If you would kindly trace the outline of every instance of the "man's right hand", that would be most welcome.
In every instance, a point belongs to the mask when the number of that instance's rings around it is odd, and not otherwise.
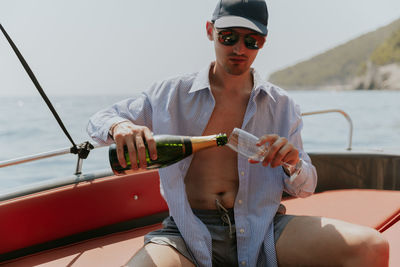
[[[149,155],[152,160],[157,160],[157,155],[156,144],[151,131],[146,126],[142,126],[136,125],[129,121],[124,121],[119,123],[113,124],[110,129],[110,133],[114,140],[116,144],[117,150],[117,155],[120,165],[125,168],[127,166],[124,155],[124,146],[126,145],[128,149],[131,166],[133,170],[137,170],[139,167],[144,169],[147,165],[146,161],[145,144],[146,141],[149,151]],[[137,160],[137,156],[140,163],[138,167]]]

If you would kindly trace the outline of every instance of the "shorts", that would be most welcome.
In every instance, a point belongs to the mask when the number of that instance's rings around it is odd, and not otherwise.
[[[212,239],[212,262],[213,266],[238,266],[237,255],[236,234],[233,209],[228,209],[224,211],[214,210],[199,210],[193,209],[193,213],[204,223],[210,232]],[[170,216],[163,221],[163,228],[149,233],[144,238],[144,244],[153,243],[163,245],[168,245],[176,249],[181,254],[187,258],[197,266],[199,266],[191,252],[184,241],[172,217]],[[287,224],[294,216],[277,213],[274,218],[274,240],[276,245],[276,243]]]

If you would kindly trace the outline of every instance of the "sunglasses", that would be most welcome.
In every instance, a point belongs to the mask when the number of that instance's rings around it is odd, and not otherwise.
[[[229,29],[225,29],[218,31],[216,29],[216,31],[218,35],[218,41],[223,45],[228,46],[232,46],[236,44],[240,39],[241,34],[233,30]],[[262,48],[265,42],[265,36],[255,33],[244,34],[244,43],[246,47],[246,48],[255,50],[258,49]]]

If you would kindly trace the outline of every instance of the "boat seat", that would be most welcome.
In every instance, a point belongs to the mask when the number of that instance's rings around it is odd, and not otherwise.
[[[400,251],[400,245],[398,237],[400,236],[400,191],[366,190],[335,190],[316,194],[308,198],[302,199],[287,199],[283,201],[289,214],[322,216],[334,218],[372,227],[382,231],[384,235],[388,238],[391,248],[391,266],[400,266],[400,257],[393,255],[395,251]],[[47,266],[121,266],[125,264],[143,244],[143,236],[148,232],[160,228],[160,224],[97,238],[72,245],[51,250],[10,262],[8,266],[30,266],[34,265]]]
[[[283,200],[283,202],[287,209],[287,214],[321,216],[337,219],[374,228],[381,232],[389,242],[390,248],[390,252],[389,267],[400,266],[400,234],[400,191],[375,190],[357,189],[348,189],[346,190],[339,190],[327,191],[315,194],[307,198],[301,199],[300,198]]]
[[[284,200],[283,202],[287,209],[287,214],[319,216],[333,218],[357,224],[368,226],[376,229],[382,232],[387,224],[400,212],[400,191],[379,190],[361,189],[348,189],[344,190],[338,190],[326,191],[321,193],[317,193],[307,198],[296,198]]]
[[[389,266],[400,266],[400,252],[399,254],[400,248],[400,219],[399,221],[383,232],[383,234],[389,242],[390,246],[390,251]],[[399,211],[398,217],[400,217],[400,213]]]

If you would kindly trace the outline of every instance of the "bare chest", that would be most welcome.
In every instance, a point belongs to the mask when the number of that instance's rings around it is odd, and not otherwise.
[[[224,147],[217,147],[200,151],[194,154],[192,161],[185,178],[186,190],[189,202],[193,208],[211,209],[215,209],[215,199],[219,199],[225,207],[233,207],[235,198],[238,188],[237,159],[237,154],[226,146]],[[225,133],[229,136],[233,128],[241,126],[247,105],[244,101],[229,101],[225,102],[217,102],[212,114],[202,135],[209,135],[219,133]]]
[[[242,124],[245,113],[247,106],[247,101],[225,101],[227,100],[217,103],[203,133],[203,135],[206,135],[218,133],[226,133],[228,136],[235,127],[240,128]]]

